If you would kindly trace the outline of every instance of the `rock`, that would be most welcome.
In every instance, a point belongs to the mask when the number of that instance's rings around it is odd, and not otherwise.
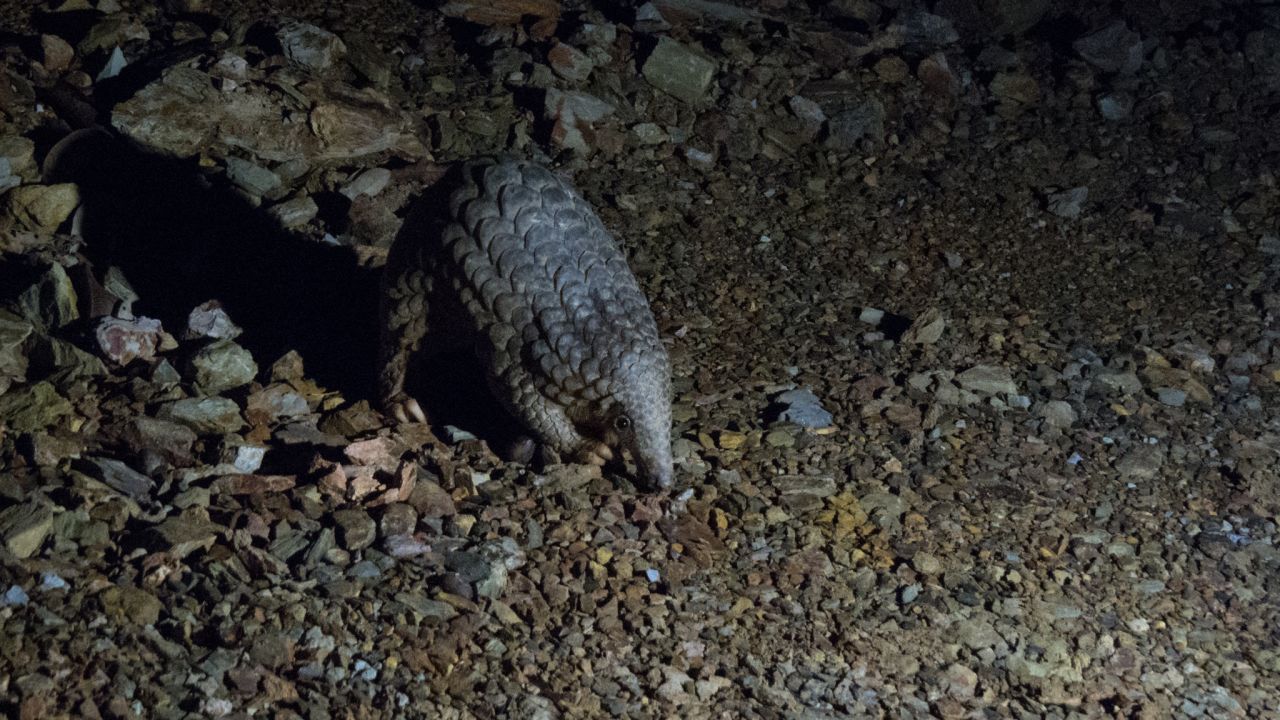
[[[865,138],[878,145],[883,139],[885,110],[883,104],[876,98],[868,96],[856,107],[841,111],[832,116],[827,124],[827,133],[825,144],[831,148],[841,150],[854,148],[860,140]]]
[[[1108,369],[1101,372],[1095,377],[1095,381],[1110,393],[1124,395],[1131,395],[1141,391],[1143,387],[1142,382],[1134,372],[1119,371]]]
[[[372,168],[362,172],[340,189],[340,193],[349,199],[353,200],[362,196],[373,197],[383,191],[391,180],[391,171],[385,168]]]
[[[140,317],[127,320],[114,317],[104,317],[98,324],[95,330],[95,336],[100,350],[108,359],[119,365],[126,365],[136,359],[152,360],[162,343],[163,331],[160,321],[144,317]]]
[[[197,388],[203,393],[212,395],[251,383],[258,372],[258,368],[249,351],[230,340],[218,340],[196,352],[190,359],[188,365],[188,374]]]
[[[248,417],[261,416],[272,422],[284,419],[303,416],[311,412],[306,398],[293,390],[287,384],[274,383],[258,391],[252,393],[247,400],[246,412]]]
[[[560,3],[555,0],[449,0],[440,7],[440,12],[448,17],[460,18],[474,23],[491,26],[498,25],[517,25],[526,16],[537,18],[554,18],[560,15]]]
[[[419,479],[407,502],[424,518],[438,518],[451,517],[457,514],[456,506],[450,494],[441,487],[437,483]]]
[[[38,175],[38,169],[35,162],[35,142],[25,137],[14,135],[0,137],[0,176],[7,176],[12,179],[12,185],[17,185],[24,181],[34,180]],[[11,185],[3,185],[4,180],[0,179],[0,192]]]
[[[189,428],[177,423],[144,416],[139,416],[130,419],[122,434],[126,442],[130,444],[133,450],[139,453],[144,450],[158,452],[166,461],[179,466],[190,464],[193,460],[192,449],[197,438],[196,434]]]
[[[707,92],[716,71],[716,64],[677,41],[663,35],[641,68],[643,76],[653,86],[691,105],[702,105],[707,99]]]
[[[1076,41],[1072,46],[1085,61],[1104,72],[1131,75],[1141,67],[1143,60],[1143,42],[1138,34],[1130,31],[1123,20],[1116,20],[1105,27]]]
[[[1181,389],[1168,387],[1160,387],[1155,389],[1157,399],[1163,404],[1175,407],[1182,407],[1185,403],[1187,399],[1187,392]]]
[[[121,48],[117,45],[111,52],[106,62],[94,79],[96,83],[116,77],[121,73],[128,64]]]
[[[38,327],[47,331],[65,326],[79,317],[77,296],[71,280],[61,265],[54,264],[31,286],[18,296],[18,306],[23,316]]]
[[[0,537],[6,550],[17,558],[22,559],[30,558],[38,552],[52,529],[53,521],[53,513],[50,507],[43,503],[34,501],[12,506],[0,512]]]
[[[547,61],[552,70],[560,77],[572,83],[578,83],[585,82],[594,68],[594,61],[585,53],[570,45],[563,43],[557,43],[547,52]]]
[[[118,460],[107,458],[88,458],[87,462],[96,469],[95,476],[106,485],[134,500],[140,500],[149,497],[154,489],[155,483],[151,479]]]
[[[161,406],[157,414],[158,419],[171,420],[185,425],[199,434],[222,434],[236,432],[245,426],[236,403],[227,398],[215,397],[191,398],[174,401]]]
[[[1135,447],[1123,455],[1115,464],[1116,469],[1122,477],[1128,480],[1150,480],[1155,478],[1164,460],[1164,452],[1160,446],[1156,445],[1143,444]]]
[[[999,104],[998,109],[1003,116],[1014,117],[1037,105],[1040,97],[1039,85],[1033,76],[1021,69],[998,72],[991,81],[989,87]]]
[[[991,23],[991,33],[998,36],[1022,34],[1036,25],[1049,9],[1051,0],[979,0],[980,10],[986,20]]]
[[[186,327],[183,333],[183,339],[189,339],[208,338],[229,340],[239,336],[243,332],[231,319],[217,300],[210,300],[194,308],[188,316]]]
[[[333,517],[339,528],[339,536],[344,547],[349,551],[353,552],[370,546],[376,538],[377,525],[365,510],[353,508],[334,511]]]
[[[589,129],[592,124],[614,113],[614,106],[592,95],[578,92],[567,92],[552,88],[546,91],[544,105],[546,116],[552,120],[551,139],[556,145],[586,154],[591,150],[583,131]]]
[[[830,427],[833,423],[833,417],[822,405],[818,397],[808,387],[783,392],[774,398],[774,402],[783,406],[777,416],[778,421],[797,425],[809,428],[823,428]]]
[[[1121,92],[1110,92],[1099,97],[1097,101],[1099,111],[1103,118],[1110,121],[1122,121],[1127,119],[1131,116],[1134,104],[1134,100],[1131,95]]]
[[[923,313],[914,320],[902,337],[904,343],[920,345],[932,345],[940,339],[946,327],[947,322],[940,310],[930,309]]]
[[[1052,400],[1041,405],[1037,413],[1048,426],[1063,429],[1071,427],[1078,420],[1078,415],[1069,402],[1058,400]]]
[[[53,234],[65,223],[80,204],[80,196],[78,186],[68,183],[50,185],[31,185],[14,188],[7,193],[6,213],[15,220],[19,228],[42,234]]]
[[[55,35],[43,34],[40,38],[41,51],[40,59],[46,70],[53,73],[61,73],[69,69],[74,57],[74,50],[70,44],[62,38]]]
[[[268,195],[280,187],[282,182],[279,176],[264,167],[253,162],[236,157],[228,157],[226,161],[227,175],[231,182],[253,197],[262,197]]]
[[[163,605],[155,596],[139,588],[131,587],[112,586],[103,591],[99,596],[104,612],[112,622],[119,623],[128,622],[141,626],[153,625],[158,621]]]
[[[167,518],[151,530],[152,535],[175,557],[180,559],[197,550],[206,550],[214,544],[221,528],[208,520],[202,510],[198,512],[185,512],[181,515]]]
[[[0,378],[24,380],[27,372],[29,347],[28,339],[33,336],[35,329],[32,324],[6,312],[0,310]],[[7,385],[0,386],[0,395],[3,395]]]
[[[972,670],[965,666],[958,663],[952,663],[944,672],[946,690],[949,695],[960,700],[973,699],[978,681],[978,675]]]
[[[332,33],[310,24],[296,21],[287,21],[281,25],[276,34],[285,55],[289,60],[313,71],[320,72],[329,69],[346,51],[346,46],[340,38]]]
[[[1003,367],[979,365],[958,374],[955,379],[962,388],[981,395],[1017,395],[1018,387],[1012,378],[1009,370]]]
[[[384,89],[389,86],[393,77],[393,69],[394,59],[382,51],[376,44],[359,34],[346,34],[345,44],[347,48],[346,59],[349,65],[362,77],[377,88]]]
[[[283,122],[286,111],[279,93],[264,85],[251,84],[232,94],[218,91],[210,75],[187,65],[175,65],[111,111],[112,126],[128,137],[159,152],[186,158],[202,152],[222,157],[249,155],[256,164],[298,162],[307,166],[353,159],[393,150],[415,158],[426,152],[416,133],[416,121],[374,89],[357,90],[336,80],[306,83],[307,122]]]
[[[27,605],[30,600],[29,596],[20,585],[11,585],[7,591],[0,598],[0,607],[19,607]]]
[[[957,641],[973,650],[980,650],[994,646],[1002,640],[991,623],[983,618],[976,617],[962,620],[954,626],[954,635]]]
[[[924,552],[917,552],[912,559],[912,565],[916,571],[927,576],[935,576],[941,574],[943,570],[943,566],[941,560],[936,556],[930,553]]]
[[[266,213],[276,220],[282,228],[291,229],[296,228],[308,223],[316,217],[319,211],[318,206],[312,197],[304,196],[279,203],[269,208]]]
[[[916,46],[929,50],[954,43],[959,40],[959,34],[949,19],[945,17],[922,11],[915,11],[908,16],[903,26],[903,44],[909,46]]]
[[[1081,215],[1083,203],[1088,199],[1088,187],[1077,187],[1065,191],[1051,194],[1048,198],[1048,208],[1053,214],[1066,219],[1076,219]]]
[[[43,381],[31,385],[9,390],[0,395],[0,418],[10,431],[20,433],[30,432],[52,426],[73,413],[72,405],[68,400],[60,395],[51,383]]]
[[[145,41],[150,39],[150,34],[144,25],[138,21],[123,15],[118,15],[105,18],[93,26],[86,35],[76,46],[81,56],[88,56],[101,51],[108,51],[116,47],[125,45],[132,41]]]

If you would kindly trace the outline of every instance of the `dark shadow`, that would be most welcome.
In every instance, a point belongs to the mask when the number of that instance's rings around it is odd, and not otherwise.
[[[264,368],[292,348],[304,358],[308,374],[324,385],[353,398],[370,397],[376,350],[377,272],[358,266],[353,251],[297,238],[280,229],[270,217],[231,190],[212,186],[193,163],[155,155],[103,131],[87,134],[59,154],[57,166],[49,169],[48,181],[76,182],[80,187],[84,211],[82,230],[86,243],[85,253],[98,272],[117,265],[140,296],[134,312],[159,319],[170,332],[180,333],[193,306],[217,298],[245,333],[238,339]]]

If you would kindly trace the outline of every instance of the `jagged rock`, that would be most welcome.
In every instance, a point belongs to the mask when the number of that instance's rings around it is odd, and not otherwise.
[[[196,434],[189,427],[173,422],[145,416],[139,416],[129,420],[122,433],[124,439],[137,454],[147,450],[159,453],[166,461],[179,466],[190,464],[193,460],[192,449],[197,438]]]
[[[99,346],[105,356],[117,364],[125,365],[136,359],[152,360],[162,343],[163,330],[160,321],[151,318],[141,317],[127,320],[113,317],[105,317],[99,323],[94,333]]]
[[[655,87],[691,105],[701,105],[707,98],[707,91],[716,71],[715,63],[675,40],[662,36],[644,64],[642,70],[645,79]]]
[[[11,388],[0,396],[0,418],[11,431],[24,433],[52,426],[73,412],[72,404],[59,393],[51,383],[44,381],[18,388]]]
[[[319,207],[311,196],[304,196],[286,201],[273,206],[267,210],[268,215],[274,218],[283,228],[290,229],[299,227],[308,223],[318,215]]]
[[[190,398],[174,401],[161,406],[157,414],[158,419],[171,420],[182,424],[201,434],[218,434],[236,432],[245,426],[236,403],[226,398],[214,396],[201,398]]]
[[[296,21],[288,21],[279,28],[276,34],[286,57],[290,60],[313,71],[324,71],[345,54],[346,46],[340,38],[332,33],[310,24]]]
[[[1014,381],[1008,368],[984,365],[978,365],[958,374],[955,379],[962,388],[981,395],[1017,395],[1018,387]]]
[[[29,558],[39,551],[52,528],[53,522],[53,511],[47,504],[36,500],[22,504],[14,505],[0,512],[0,537],[6,550],[19,559]]]
[[[112,110],[112,124],[125,135],[156,150],[185,158],[205,150],[224,157],[247,152],[259,163],[301,162],[309,165],[347,160],[387,152],[398,152],[415,158],[426,152],[416,134],[414,121],[382,94],[372,89],[357,90],[336,80],[306,81],[291,90],[308,103],[307,122],[285,122],[286,108],[279,95],[258,84],[242,86],[244,91],[228,94],[217,91],[210,75],[187,65],[177,65]]]
[[[1129,30],[1124,20],[1116,20],[1105,27],[1079,39],[1072,46],[1088,63],[1105,72],[1131,75],[1141,67],[1143,60],[1143,45],[1140,35]]]
[[[72,215],[80,203],[79,189],[76,185],[68,183],[50,185],[31,185],[14,188],[7,193],[6,214],[13,218],[19,228],[46,234],[56,232]]]
[[[612,114],[615,110],[614,106],[592,95],[578,92],[567,92],[552,88],[546,91],[544,104],[546,116],[552,120],[551,140],[559,146],[583,153],[589,153],[591,149],[583,130],[589,130],[592,124]]]
[[[212,395],[247,384],[253,380],[259,370],[250,352],[231,340],[219,340],[197,351],[189,360],[188,370],[193,382],[201,392]]]

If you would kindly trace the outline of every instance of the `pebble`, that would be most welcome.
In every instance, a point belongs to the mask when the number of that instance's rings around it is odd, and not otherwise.
[[[956,382],[965,390],[984,395],[1017,395],[1018,387],[1007,368],[987,365],[979,365],[970,368],[956,375]]]
[[[288,59],[313,71],[324,71],[331,67],[346,51],[346,47],[342,40],[332,33],[311,24],[295,21],[289,21],[282,24],[276,34],[285,55]]]

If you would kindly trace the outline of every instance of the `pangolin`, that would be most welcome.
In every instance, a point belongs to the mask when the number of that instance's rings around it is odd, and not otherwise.
[[[672,485],[670,363],[649,305],[616,242],[591,207],[567,181],[539,164],[508,156],[475,159],[455,167],[434,201],[424,197],[410,214],[390,250],[382,286],[379,394],[384,408],[401,421],[427,421],[419,403],[405,392],[406,374],[417,355],[470,345],[482,364],[494,397],[543,444],[566,459],[601,465],[625,452],[633,458],[639,481],[662,489]]]

